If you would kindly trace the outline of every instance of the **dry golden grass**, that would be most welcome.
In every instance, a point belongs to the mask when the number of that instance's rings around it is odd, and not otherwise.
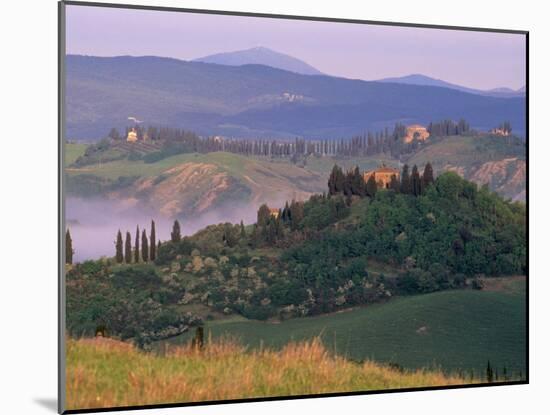
[[[431,371],[411,371],[401,372],[373,362],[357,363],[329,354],[318,339],[305,343],[291,343],[279,351],[267,350],[249,351],[232,341],[209,342],[201,351],[189,346],[170,349],[162,356],[142,352],[128,344],[109,339],[93,339],[67,340],[67,409],[74,409],[204,401],[343,392],[464,384],[469,382],[462,378]]]

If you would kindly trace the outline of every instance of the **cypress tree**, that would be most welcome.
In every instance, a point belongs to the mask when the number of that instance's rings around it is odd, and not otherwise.
[[[375,176],[374,172],[369,178],[366,184],[366,193],[369,197],[373,198],[375,196],[377,189],[377,185],[375,177]]]
[[[345,187],[346,177],[343,172],[341,168],[335,164],[333,168],[329,177],[328,184],[329,195],[332,195],[343,192]]]
[[[240,222],[240,237],[241,239],[245,239],[246,237],[246,233],[243,221],[242,219]]]
[[[123,252],[123,244],[122,235],[120,229],[119,231],[118,229],[115,246],[116,244],[116,262],[118,263],[122,263],[124,259]]]
[[[412,171],[410,180],[411,184],[410,186],[411,188],[411,192],[414,196],[418,196],[421,195],[422,191],[422,185],[420,177],[417,166],[415,165],[414,164]]]
[[[72,244],[72,240],[69,229],[67,227],[66,234],[66,239],[65,244],[66,256],[65,263],[68,264],[72,264],[73,260],[73,256],[74,252]]]
[[[126,232],[125,247],[125,253],[124,258],[126,263],[131,263],[132,256],[131,253],[132,249],[131,244],[131,236],[129,232]]]
[[[433,169],[431,163],[427,162],[429,163],[426,163],[422,177],[424,188],[426,188],[432,184],[434,183],[434,176]]]
[[[173,226],[173,228],[171,234],[171,241],[175,243],[180,242],[181,240],[181,230],[180,225],[178,220],[175,220]]]
[[[303,219],[304,217],[304,206],[302,202],[298,202],[294,200],[292,200],[289,208],[289,212],[291,220],[291,229],[296,230]]]
[[[288,222],[286,221],[291,221],[291,217],[289,205],[287,200],[285,203],[285,205],[283,211],[283,218],[282,216],[283,221]]]
[[[266,204],[262,204],[259,208],[257,214],[257,222],[258,226],[265,226],[268,222],[271,215],[269,208]]]
[[[390,181],[390,189],[394,190],[395,192],[399,192],[400,190],[400,184],[396,176],[397,175],[392,175]]]
[[[144,228],[142,232],[141,242],[142,258],[144,262],[148,262],[149,258],[149,254],[148,241],[146,231]]]
[[[156,248],[157,255],[160,251],[161,245],[161,241],[159,240],[157,244],[157,250]]]
[[[134,250],[134,261],[135,263],[139,263],[140,262],[139,243],[139,239],[140,235],[139,226],[137,226],[136,229],[135,243]]]
[[[353,171],[352,188],[352,194],[357,196],[364,197],[366,194],[366,184],[363,177],[360,172],[360,171],[357,165]]]
[[[410,181],[409,168],[407,164],[406,163],[403,167],[401,178],[401,188],[400,186],[401,193],[406,194],[410,194],[411,192],[411,186]]]
[[[150,242],[150,249],[149,256],[151,261],[154,261],[156,258],[156,237],[155,224],[154,220],[151,221]]]

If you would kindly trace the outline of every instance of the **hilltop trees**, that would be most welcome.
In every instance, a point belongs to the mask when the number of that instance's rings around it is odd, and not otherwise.
[[[299,223],[303,220],[304,216],[304,204],[301,202],[297,202],[299,201],[292,200],[292,201],[288,210],[289,212],[289,218],[292,230],[293,229],[297,229]]]
[[[399,192],[400,190],[400,183],[395,174],[393,175],[392,175],[390,180],[390,184],[389,188],[395,192]]]
[[[240,222],[240,237],[241,239],[245,239],[246,237],[246,233],[243,221],[242,219]]]
[[[149,258],[149,248],[147,236],[146,231],[147,230],[143,229],[141,239],[141,247],[142,253],[141,251],[142,258],[144,262],[148,262]]]
[[[429,186],[434,183],[434,174],[432,166],[430,162],[427,162],[424,169],[423,176],[422,174],[423,187],[426,188]]]
[[[366,197],[367,196],[373,198],[378,190],[378,185],[376,176],[376,172],[370,175],[366,183],[362,173],[357,166],[345,174],[339,166],[335,165],[332,170],[328,182],[328,195],[331,196],[342,194],[346,196],[346,200],[348,205],[352,202],[352,196]],[[411,172],[407,163],[403,167],[400,179],[395,175],[391,175],[390,182],[386,187],[395,192],[417,196],[423,194],[426,188],[434,183],[434,173],[432,165],[429,162],[425,165],[423,174],[421,176],[418,167],[414,165]],[[288,221],[288,206],[282,209],[282,217],[284,222]]]
[[[502,122],[504,123],[499,124],[498,129],[503,130],[501,131],[505,134],[509,134],[512,132],[512,128],[510,122],[508,121]]]
[[[422,191],[422,181],[419,174],[418,169],[416,165],[414,165],[412,171],[410,181],[410,188],[411,192],[414,196],[418,196],[421,195]]]
[[[136,229],[135,241],[134,250],[134,262],[137,263],[140,261],[139,243],[140,243],[139,239],[140,235],[139,226],[137,226]]]
[[[470,131],[470,126],[464,119],[460,119],[457,124],[451,120],[445,120],[438,122],[430,122],[426,130],[433,136],[440,137],[444,136],[461,135],[466,133]]]
[[[118,230],[115,243],[116,250],[115,255],[115,261],[120,264],[121,263],[131,264],[133,259],[133,263],[139,263],[140,261],[147,262],[156,258],[156,254],[158,251],[158,247],[156,243],[155,228],[155,223],[152,219],[151,226],[151,242],[147,238],[147,234],[144,228],[140,234],[139,224],[136,227],[136,232],[134,246],[134,250],[132,253],[132,235],[126,230],[125,239],[123,239],[122,232]]]
[[[125,245],[124,257],[125,263],[130,264],[132,259],[132,253],[131,238],[131,234],[128,232],[126,232]]]
[[[72,264],[73,260],[73,256],[74,252],[72,244],[72,240],[69,229],[67,227],[65,238],[65,263],[68,264]]]
[[[400,192],[406,194],[412,193],[411,192],[411,186],[410,181],[409,168],[407,164],[404,164],[401,176]]]
[[[149,256],[151,261],[154,261],[156,258],[156,235],[155,224],[154,220],[151,221],[150,240],[150,249]]]
[[[122,263],[124,259],[123,250],[123,244],[122,235],[120,230],[118,230],[115,245],[116,249],[116,253],[115,257],[117,263]]]
[[[112,128],[107,136],[111,139],[116,141],[121,139],[122,138],[117,128]]]
[[[181,231],[180,224],[178,220],[175,220],[173,226],[171,234],[171,241],[175,243],[177,243],[181,241]]]
[[[366,195],[372,198],[374,197],[377,191],[377,185],[376,181],[375,174],[372,174],[369,178],[366,184]]]
[[[356,166],[351,177],[351,184],[350,186],[352,195],[356,195],[362,197],[363,197],[367,194],[366,188],[366,184],[364,180],[363,176],[360,172],[358,166]]]
[[[346,177],[340,167],[335,164],[328,179],[328,187],[329,195],[332,195],[340,193],[344,191]]]
[[[257,226],[261,227],[265,226],[268,222],[271,216],[271,214],[269,208],[266,204],[262,204],[259,208],[257,214]]]

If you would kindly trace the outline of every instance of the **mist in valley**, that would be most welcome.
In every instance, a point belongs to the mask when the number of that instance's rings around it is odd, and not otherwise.
[[[115,242],[117,233],[120,228],[124,240],[127,230],[131,234],[133,247],[137,225],[141,231],[145,228],[148,236],[150,232],[151,220],[155,221],[157,242],[169,240],[174,218],[163,217],[155,209],[138,206],[128,206],[120,201],[103,198],[90,199],[86,198],[68,197],[65,202],[66,212],[66,226],[70,231],[72,239],[74,252],[73,261],[80,262],[90,259],[97,259],[103,256],[110,257],[115,256]],[[192,235],[197,231],[209,225],[228,222],[238,224],[242,219],[245,224],[255,223],[260,202],[252,202],[236,203],[232,202],[216,207],[205,213],[197,215],[178,217],[183,235]],[[269,205],[279,207],[286,201],[280,197],[274,196],[272,200],[266,201]]]

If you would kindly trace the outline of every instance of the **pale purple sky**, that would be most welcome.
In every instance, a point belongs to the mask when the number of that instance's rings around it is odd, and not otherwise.
[[[369,80],[419,73],[465,86],[482,89],[505,87],[516,89],[525,85],[525,35],[510,34],[326,22],[288,20],[234,16],[67,5],[66,53],[102,56],[132,55],[137,56],[153,55],[189,60],[211,54],[246,49],[261,46],[293,56],[306,62],[329,75]]]

